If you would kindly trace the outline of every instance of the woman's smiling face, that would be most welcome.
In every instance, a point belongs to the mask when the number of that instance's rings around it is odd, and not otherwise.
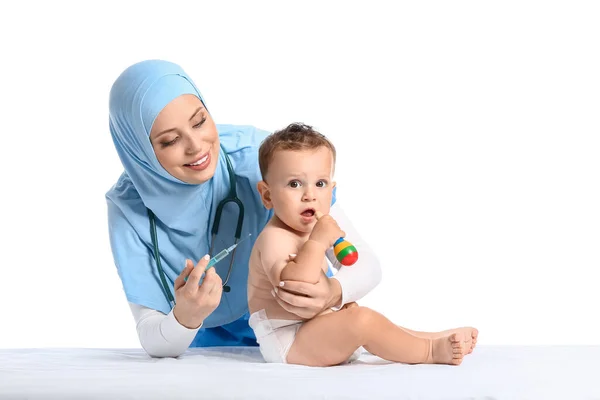
[[[220,143],[216,126],[210,115],[199,98],[195,95],[187,94],[175,98],[163,108],[154,121],[150,134],[150,140],[159,163],[168,173],[184,182],[192,184],[200,184],[209,180],[214,174],[218,159]]]

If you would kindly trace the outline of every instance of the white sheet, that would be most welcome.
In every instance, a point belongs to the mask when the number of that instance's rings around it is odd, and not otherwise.
[[[600,346],[557,347],[478,346],[475,352],[467,357],[461,366],[421,365],[414,366],[390,363],[366,353],[354,364],[328,368],[319,368],[263,363],[257,348],[217,348],[191,349],[178,359],[151,359],[140,349],[14,349],[0,350],[0,399],[201,399],[383,399],[499,399],[559,399],[563,400],[600,399]]]

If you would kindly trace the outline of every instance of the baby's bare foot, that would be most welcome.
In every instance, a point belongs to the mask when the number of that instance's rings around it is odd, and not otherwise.
[[[432,339],[432,346],[431,363],[440,364],[461,365],[463,359],[465,350],[463,345],[464,339],[464,334],[460,333],[452,333],[451,335],[439,338]]]
[[[435,338],[445,337],[454,333],[458,333],[464,336],[463,344],[464,354],[468,354],[472,353],[477,343],[478,331],[475,327],[461,327],[440,332],[435,335]]]
[[[468,350],[467,354],[470,354],[474,349],[476,345],[478,336],[478,330],[475,328],[467,328],[471,330],[470,337],[471,335],[471,344],[469,349]]]

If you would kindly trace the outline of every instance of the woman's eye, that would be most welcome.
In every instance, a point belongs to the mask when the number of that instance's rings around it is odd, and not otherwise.
[[[167,142],[162,142],[161,144],[163,148],[166,147],[173,145],[178,139],[178,137],[176,137],[172,140]]]
[[[197,129],[198,128],[199,128],[203,125],[206,120],[206,118],[207,117],[203,116],[201,121],[194,125],[193,127]]]
[[[326,187],[327,186],[327,182],[323,180],[321,180],[317,182],[316,186],[320,188]]]
[[[293,188],[297,188],[301,185],[299,181],[294,180],[289,183],[289,186]]]

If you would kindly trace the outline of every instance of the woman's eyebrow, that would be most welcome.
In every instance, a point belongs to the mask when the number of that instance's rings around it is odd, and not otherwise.
[[[162,135],[176,130],[176,128],[171,128],[166,130],[165,130],[155,135],[153,138],[151,136],[151,141],[153,141],[157,139]]]
[[[203,108],[204,110],[204,107],[202,106],[198,107],[198,108],[189,119],[190,122]]]
[[[162,135],[166,133],[171,132],[176,130],[176,128],[171,128],[160,132],[154,136],[151,140],[155,140]],[[205,107],[201,106],[196,109],[196,110],[189,119],[190,122],[203,108]]]

